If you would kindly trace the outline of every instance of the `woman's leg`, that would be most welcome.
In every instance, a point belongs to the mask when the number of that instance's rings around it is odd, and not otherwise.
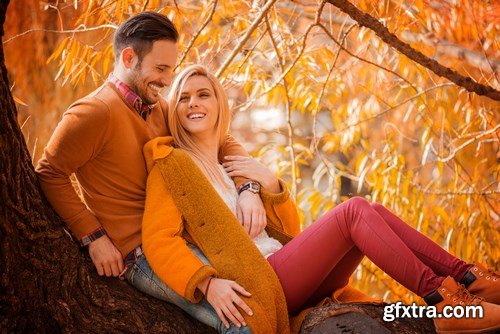
[[[382,205],[374,202],[372,206],[398,236],[412,251],[419,259],[433,270],[437,275],[445,277],[452,276],[458,282],[462,279],[465,274],[473,265],[465,262],[453,256],[424,235],[407,224]]]
[[[378,266],[396,280],[420,296],[424,296],[437,289],[444,278],[436,275],[430,268],[420,261],[368,202],[361,198],[352,198],[331,210],[281,249],[268,258],[279,278],[284,290],[290,313],[295,312],[305,303],[330,275],[332,271],[343,258],[347,254],[355,247],[368,257]],[[352,273],[355,267],[349,272],[339,272],[338,283],[345,282]]]
[[[332,292],[345,286],[348,282],[351,275],[356,269],[364,257],[361,251],[357,247],[353,247],[337,264],[319,286],[302,306],[302,308],[307,307],[311,307],[316,305],[327,296],[331,296]],[[347,277],[345,273],[351,273]]]

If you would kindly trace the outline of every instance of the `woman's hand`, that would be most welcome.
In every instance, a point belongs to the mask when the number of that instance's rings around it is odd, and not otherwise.
[[[230,177],[239,176],[244,177],[259,182],[262,187],[271,192],[278,193],[280,192],[280,186],[278,180],[274,174],[265,166],[252,157],[238,156],[225,156],[226,161],[222,164],[226,171]]]
[[[212,278],[205,292],[206,299],[214,308],[217,314],[225,326],[229,329],[229,323],[227,318],[238,327],[246,326],[246,323],[243,317],[235,305],[237,305],[249,315],[253,315],[252,311],[246,303],[241,299],[237,293],[238,292],[245,296],[250,297],[251,294],[234,281],[216,278]],[[206,285],[204,281],[199,285]]]

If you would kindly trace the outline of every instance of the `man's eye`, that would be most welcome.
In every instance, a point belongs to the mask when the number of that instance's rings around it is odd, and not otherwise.
[[[164,68],[157,67],[157,69],[159,72],[163,72],[164,70]]]

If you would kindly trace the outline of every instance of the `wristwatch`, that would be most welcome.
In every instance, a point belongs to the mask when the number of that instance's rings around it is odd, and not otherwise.
[[[261,186],[258,182],[254,181],[249,181],[240,186],[240,187],[238,191],[238,195],[240,195],[242,192],[247,190],[255,194],[257,194],[260,192]]]

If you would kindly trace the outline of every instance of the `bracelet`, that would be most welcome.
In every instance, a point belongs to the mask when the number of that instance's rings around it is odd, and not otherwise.
[[[207,297],[208,291],[211,283],[214,278],[215,277],[211,276],[209,282],[208,281],[207,286],[205,290],[205,297]]]

